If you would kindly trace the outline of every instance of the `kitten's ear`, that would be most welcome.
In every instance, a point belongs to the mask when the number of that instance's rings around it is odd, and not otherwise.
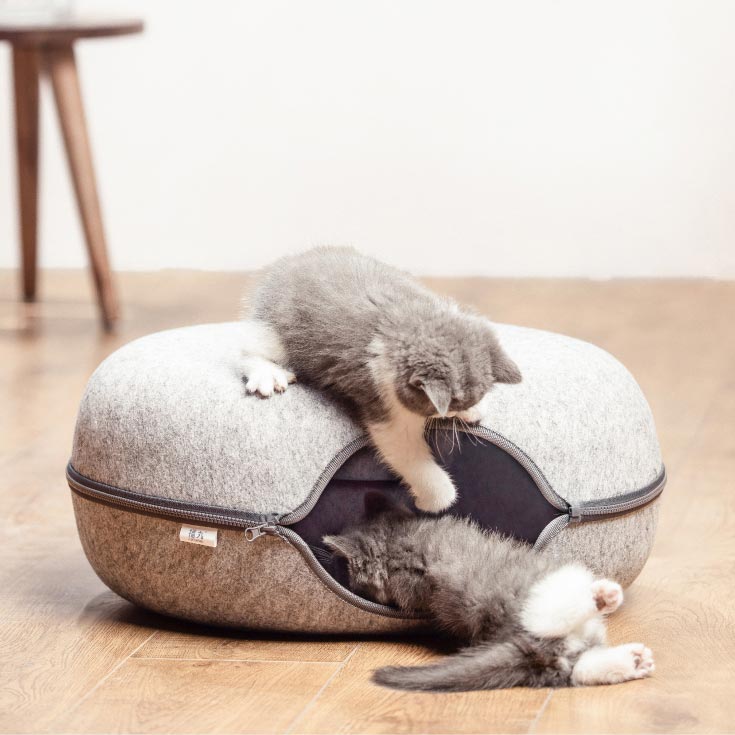
[[[520,370],[514,361],[501,349],[494,350],[492,361],[492,370],[496,383],[519,384],[522,380],[522,375]]]
[[[326,535],[322,540],[325,545],[338,555],[348,559],[356,556],[358,551],[357,545],[353,539],[347,536],[336,536]]]
[[[445,416],[448,411],[452,396],[450,388],[444,381],[438,380],[424,380],[415,375],[409,381],[411,385],[424,391],[439,416]]]

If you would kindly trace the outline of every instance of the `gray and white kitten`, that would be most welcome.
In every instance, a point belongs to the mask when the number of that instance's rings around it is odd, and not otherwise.
[[[469,647],[432,665],[416,667],[388,667],[377,670],[372,679],[383,686],[408,690],[457,691],[504,688],[517,686],[552,687],[616,683],[649,676],[655,670],[651,651],[639,642],[607,648],[604,616],[616,610],[623,601],[622,587],[613,581],[597,578],[581,564],[564,563],[534,551],[525,544],[483,531],[467,520],[450,517],[417,517],[404,508],[380,507],[388,502],[382,496],[367,495],[370,516],[366,523],[341,535],[324,537],[324,542],[347,561],[351,589],[358,594],[405,611],[416,611],[428,616],[435,625]]]
[[[316,248],[305,253],[280,259],[267,270],[254,295],[247,323],[244,365],[247,391],[266,397],[285,390],[295,379],[329,392],[346,404],[364,425],[384,460],[408,485],[420,509],[435,513],[453,504],[457,491],[449,475],[436,463],[423,437],[427,417],[455,417],[472,422],[482,417],[481,402],[495,383],[519,383],[521,372],[503,350],[488,320],[460,310],[454,302],[436,296],[407,274],[348,248]]]

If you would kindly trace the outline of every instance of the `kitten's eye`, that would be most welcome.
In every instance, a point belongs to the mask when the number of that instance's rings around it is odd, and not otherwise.
[[[409,380],[409,385],[414,388],[419,390],[423,389],[424,385],[424,381],[419,378],[413,377]]]

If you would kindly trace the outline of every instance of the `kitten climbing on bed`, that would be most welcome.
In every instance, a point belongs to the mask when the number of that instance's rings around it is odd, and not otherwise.
[[[469,521],[452,517],[417,517],[404,508],[391,505],[382,495],[369,494],[366,499],[369,520],[339,536],[325,536],[324,542],[347,561],[351,589],[358,594],[405,611],[421,613],[468,648],[424,667],[385,667],[374,672],[373,680],[380,685],[407,690],[454,691],[507,688],[516,686],[551,687],[617,683],[647,677],[655,670],[651,650],[637,642],[607,648],[605,615],[614,612],[624,600],[621,587],[613,581],[597,578],[581,564],[564,563],[534,551],[531,547],[493,533],[486,533]]]
[[[285,390],[295,378],[333,394],[354,411],[387,464],[405,480],[422,511],[437,512],[453,504],[457,492],[449,475],[435,462],[423,436],[427,417],[455,417],[470,422],[480,420],[480,403],[495,383],[519,383],[522,377],[517,366],[505,353],[487,319],[461,311],[455,303],[436,296],[407,274],[348,248],[316,248],[303,254],[280,259],[267,270],[252,300],[249,319],[245,324],[244,369],[247,391],[266,397]]]

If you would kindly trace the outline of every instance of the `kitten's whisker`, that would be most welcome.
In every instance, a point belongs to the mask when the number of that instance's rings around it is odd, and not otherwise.
[[[448,432],[452,440],[452,442],[449,448],[450,455],[453,451],[454,439],[451,428],[450,426],[447,426],[446,422],[445,422],[442,427],[443,432],[445,437]]]
[[[454,439],[456,436],[457,445],[459,453],[461,453],[461,443],[457,427],[456,417],[452,417],[452,421],[453,439],[452,443],[452,447],[454,447]]]
[[[463,427],[465,435],[468,437],[468,441],[474,446],[478,446],[478,439],[475,435],[472,430],[472,426],[467,421],[460,417],[458,417],[460,422]]]
[[[433,445],[442,463],[444,459],[441,448],[440,433],[437,429],[438,420],[436,417],[430,416],[427,422],[427,429],[431,437],[432,437]],[[429,444],[430,448],[432,445],[430,442]]]

